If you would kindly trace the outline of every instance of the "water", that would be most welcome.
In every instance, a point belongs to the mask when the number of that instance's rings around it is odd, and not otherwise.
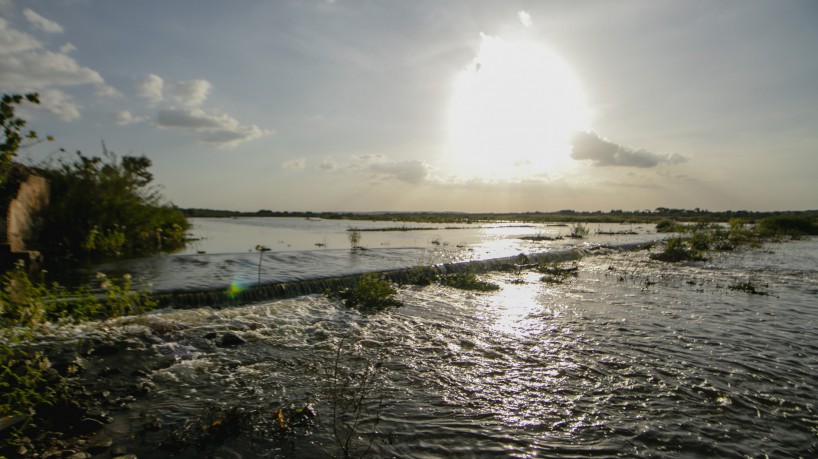
[[[570,234],[570,227],[513,223],[477,224],[440,224],[370,221],[312,220],[300,218],[255,218],[213,219],[191,219],[195,241],[182,253],[108,263],[85,269],[80,278],[86,281],[93,279],[97,271],[113,275],[131,274],[157,291],[226,289],[230,284],[253,285],[263,283],[285,282],[366,272],[399,269],[420,265],[515,256],[520,253],[546,252],[578,246],[645,241],[658,239],[651,226],[608,224],[590,226],[591,233],[587,239],[579,240],[567,238],[549,241],[533,241],[520,238],[530,236],[562,237]],[[417,229],[413,231],[361,231],[361,245],[368,250],[351,252],[348,237],[350,227],[364,230],[398,228]],[[599,235],[599,232],[632,232],[637,234]],[[271,250],[262,254],[254,249],[259,244]]]
[[[318,457],[341,454],[332,430],[332,400],[346,392],[327,388],[335,375],[341,380],[346,369],[360,376],[366,362],[377,368],[374,387],[365,393],[382,402],[366,409],[353,448],[371,445],[373,457],[814,457],[818,451],[818,288],[818,239],[807,239],[746,251],[716,254],[708,261],[673,266],[650,260],[645,251],[599,251],[578,261],[578,276],[563,283],[545,283],[535,271],[488,273],[484,278],[502,285],[498,292],[475,293],[439,286],[401,288],[397,296],[405,306],[366,315],[319,295],[220,309],[163,310],[148,315],[71,328],[49,339],[80,343],[93,339],[116,340],[125,350],[113,357],[87,356],[89,374],[114,362],[126,369],[134,361],[150,367],[144,377],[156,387],[130,403],[129,409],[114,412],[115,421],[102,433],[141,457]],[[268,423],[256,422],[257,433],[247,426],[238,437],[220,438],[200,425],[191,430],[204,437],[201,451],[193,447],[172,453],[160,447],[196,420],[208,425],[221,418],[212,414],[214,405],[264,412]],[[460,258],[493,250],[503,255],[519,253],[528,242],[499,237],[482,246],[480,240],[458,249],[448,230],[440,230],[450,246],[418,246],[418,250]],[[317,414],[312,424],[283,439],[277,432],[274,415],[279,407],[309,407]],[[341,272],[354,256],[340,248],[316,252],[331,255],[329,272]],[[406,249],[397,240],[434,237],[424,235],[379,235],[395,244],[384,252]],[[219,338],[230,331],[247,341],[236,347],[219,347]],[[766,296],[728,288],[748,281]],[[578,241],[555,241],[535,248],[552,251]],[[498,232],[544,231],[545,228],[496,228]],[[368,436],[376,413],[379,419],[376,437]],[[288,260],[284,250],[263,261]],[[296,248],[295,264],[306,251],[303,245]],[[286,271],[273,265],[265,273]],[[365,232],[364,242],[378,240]],[[133,383],[128,370],[121,379]],[[656,237],[648,233],[627,238]]]

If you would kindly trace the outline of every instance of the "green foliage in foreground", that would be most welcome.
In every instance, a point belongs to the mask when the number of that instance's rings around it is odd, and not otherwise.
[[[354,308],[365,311],[376,311],[395,306],[402,306],[402,303],[395,298],[396,291],[392,284],[380,275],[375,273],[370,273],[360,277],[354,287],[343,289],[337,292],[329,292],[328,297],[342,299],[347,307]]]
[[[4,94],[0,100],[0,130],[2,130],[3,139],[0,145],[0,187],[5,186],[7,177],[12,166],[13,159],[22,145],[24,140],[32,142],[36,141],[38,137],[37,133],[33,131],[24,132],[26,121],[15,116],[15,106],[23,103],[24,101],[35,104],[39,104],[39,98],[37,93],[30,93],[23,95],[16,94],[12,95]]]
[[[55,284],[47,285],[31,279],[24,268],[20,265],[0,277],[0,418],[21,416],[28,420],[36,415],[38,407],[51,404],[64,394],[64,378],[52,369],[49,361],[42,353],[29,350],[27,345],[37,330],[48,322],[60,324],[107,318],[140,313],[155,308],[155,303],[148,293],[135,290],[130,277],[125,275],[122,279],[109,279],[103,275],[98,275],[100,292],[95,294],[88,286],[72,291]],[[0,449],[8,445],[0,443]]]
[[[490,291],[495,291],[500,289],[499,285],[493,283],[480,280],[474,272],[466,271],[468,272],[446,274],[439,277],[438,281],[442,285],[464,290],[481,291],[485,292]]]
[[[62,162],[56,167],[45,168],[40,171],[50,183],[50,204],[38,233],[36,246],[44,253],[63,257],[96,259],[106,257],[135,256],[182,249],[186,242],[186,233],[190,226],[184,214],[174,207],[163,204],[161,195],[152,184],[153,177],[149,170],[151,162],[148,158],[125,156],[120,159],[105,150],[105,159],[85,156],[78,152],[74,162]]]

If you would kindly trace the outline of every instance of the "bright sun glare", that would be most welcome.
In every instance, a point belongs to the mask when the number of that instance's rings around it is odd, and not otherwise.
[[[564,61],[543,46],[528,42],[508,42],[500,38],[483,35],[480,49],[474,60],[457,76],[449,112],[449,149],[460,175],[469,178],[475,177],[487,180],[514,180],[541,174],[553,175],[566,170],[570,163],[570,138],[576,130],[588,130],[589,123],[585,97],[578,81]]]

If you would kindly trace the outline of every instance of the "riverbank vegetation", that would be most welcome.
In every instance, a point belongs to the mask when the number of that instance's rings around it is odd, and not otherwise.
[[[77,151],[74,161],[62,161],[56,166],[38,168],[38,172],[48,180],[50,188],[50,204],[43,217],[34,245],[48,256],[80,260],[136,256],[182,249],[190,226],[184,214],[172,206],[165,203],[158,189],[152,184],[151,161],[145,157],[124,156],[120,158],[103,147],[103,157],[88,157]]]
[[[0,125],[4,136],[0,148],[0,200],[4,208],[17,192],[17,186],[29,175],[38,175],[46,178],[49,188],[49,204],[43,213],[39,226],[34,228],[32,240],[26,241],[30,249],[40,250],[48,259],[87,260],[137,256],[182,249],[186,242],[186,233],[190,226],[184,214],[172,205],[167,204],[153,181],[153,176],[150,172],[151,160],[144,156],[124,156],[119,158],[103,146],[103,157],[83,155],[79,150],[72,160],[62,159],[54,163],[26,166],[13,162],[20,149],[43,140],[54,140],[49,136],[42,140],[35,131],[25,131],[26,121],[15,115],[15,107],[25,102],[39,104],[39,95],[33,93],[24,95],[4,95],[0,107]]]
[[[749,211],[743,210],[711,211],[700,209],[673,209],[660,207],[653,210],[637,210],[586,211],[564,210],[548,212],[475,213],[455,212],[329,212],[260,210],[249,212],[193,208],[184,208],[180,209],[187,217],[194,218],[276,217],[288,217],[312,219],[356,220],[429,223],[479,223],[502,222],[548,223],[620,223],[624,224],[657,223],[662,221],[695,223],[696,222],[710,223],[717,222],[725,223],[733,219],[740,219],[751,224],[765,218],[792,215],[814,221],[818,220],[818,210],[790,211]]]
[[[83,370],[78,364],[66,362],[52,363],[42,350],[32,345],[35,335],[66,324],[139,314],[154,308],[156,304],[147,290],[136,289],[130,276],[110,278],[102,274],[97,275],[98,285],[67,289],[57,284],[46,284],[31,277],[21,264],[0,277],[0,457],[11,453],[25,456],[27,452],[43,452],[50,446],[57,448],[67,445],[62,438],[91,433],[102,425],[91,412],[94,397],[74,382],[74,377]]]

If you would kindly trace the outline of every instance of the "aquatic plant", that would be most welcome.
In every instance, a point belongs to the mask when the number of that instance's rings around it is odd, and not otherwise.
[[[704,259],[700,251],[692,247],[685,238],[679,237],[675,237],[664,241],[664,248],[661,252],[649,254],[651,259],[660,261],[669,262],[694,261],[699,261]]]
[[[810,218],[806,216],[793,214],[780,215],[767,217],[756,223],[756,232],[762,236],[767,237],[781,237],[798,238],[807,235],[818,235],[818,221],[814,218]]]
[[[410,269],[407,274],[406,283],[413,285],[424,286],[430,285],[438,280],[439,272],[434,267],[428,266],[417,266]]]
[[[551,263],[540,263],[535,268],[536,270],[545,275],[539,279],[543,282],[552,283],[562,283],[570,277],[576,277],[578,274],[578,268],[575,264],[567,267],[563,266],[561,262],[553,262]]]
[[[257,282],[260,286],[261,282],[261,269],[263,257],[263,254],[271,250],[270,248],[262,245],[256,245],[254,250],[258,251],[260,256],[258,266],[258,280]]]
[[[501,289],[498,284],[480,280],[474,272],[470,271],[465,272],[444,274],[439,277],[438,282],[442,285],[459,289],[464,290],[481,291],[485,292],[490,291],[495,291]]]
[[[581,239],[586,237],[590,232],[589,228],[582,223],[575,223],[570,228],[570,232],[568,237],[572,238]]]
[[[363,249],[360,245],[361,239],[362,238],[361,234],[361,230],[355,227],[351,227],[346,231],[349,231],[347,235],[350,245],[352,251]]]
[[[352,350],[342,341],[338,344],[332,368],[326,371],[324,392],[329,404],[331,416],[333,438],[342,458],[367,457],[379,436],[377,428],[379,424],[383,400],[381,385],[382,359],[380,355],[367,355]]]
[[[349,288],[345,288],[338,291],[327,293],[332,298],[342,299],[347,307],[354,308],[364,311],[378,311],[390,307],[403,305],[395,297],[396,291],[392,284],[381,275],[376,273],[361,275],[354,287]]]
[[[768,293],[757,289],[755,285],[750,280],[745,282],[741,282],[734,284],[728,286],[729,289],[735,291],[742,291],[750,294],[764,296],[769,295]]]

